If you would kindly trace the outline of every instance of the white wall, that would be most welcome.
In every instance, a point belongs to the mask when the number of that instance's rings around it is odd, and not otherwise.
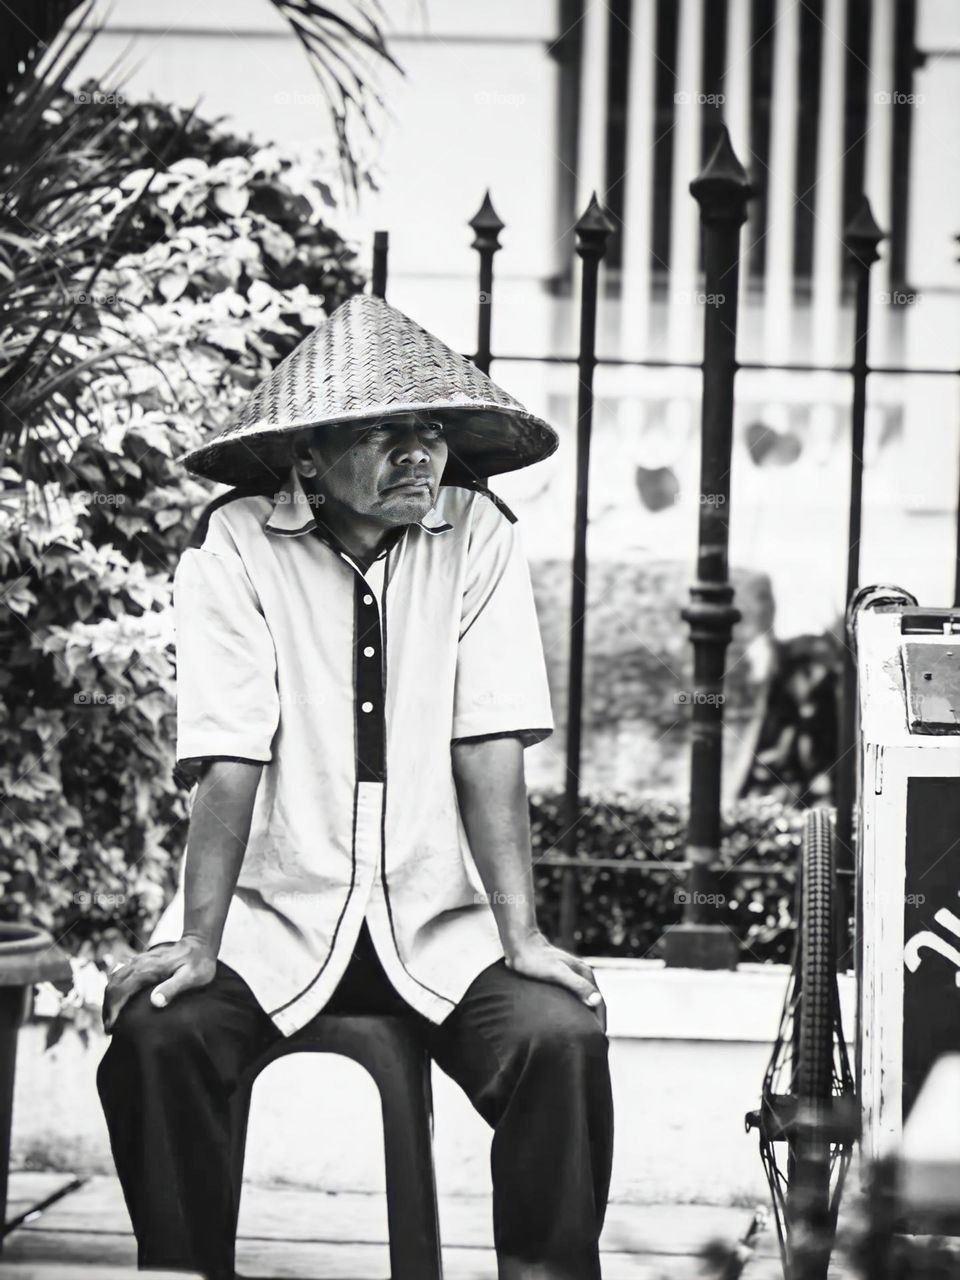
[[[374,227],[391,233],[389,298],[458,349],[469,353],[475,344],[477,260],[467,223],[488,187],[507,226],[496,262],[493,351],[567,356],[576,352],[576,301],[552,298],[542,284],[559,266],[557,72],[547,45],[560,34],[556,0],[494,0],[481,6],[454,0],[393,0],[389,7],[391,46],[407,75],[383,70],[379,82],[387,104],[369,151],[381,189],[337,215],[342,230],[357,240],[366,263]],[[731,517],[731,561],[771,575],[777,602],[776,632],[782,636],[828,627],[844,609],[850,396],[849,377],[742,373],[739,381]],[[150,93],[231,117],[242,131],[288,143],[330,145],[326,117],[307,59],[265,0],[210,0],[204,7],[175,0],[160,8],[118,0],[84,67],[100,75],[133,38],[128,94]],[[594,557],[672,556],[692,565],[698,508],[699,378],[697,372],[599,370],[589,552]],[[895,580],[932,605],[947,603],[952,586],[960,440],[956,378],[871,379],[860,580]],[[909,268],[918,299],[898,312],[883,300],[884,264],[874,276],[872,360],[876,363],[960,365],[960,271],[953,237],[960,229],[960,176],[953,127],[960,111],[960,8],[950,0],[919,0],[918,43],[930,56],[917,73],[911,189]],[[571,547],[576,369],[502,361],[493,370],[504,386],[558,426],[562,450],[546,464],[494,486],[519,510],[530,555],[546,556]],[[787,358],[847,364],[851,357],[851,315],[834,317],[825,343],[823,317],[797,306],[791,319]],[[647,353],[699,355],[702,311],[677,302],[651,311],[642,325]],[[757,467],[744,450],[743,431],[754,421],[773,431],[799,430],[804,450],[795,465]],[[633,476],[636,465],[673,465],[682,486],[676,508],[652,514],[639,504]],[[600,328],[602,353],[635,355],[636,298],[604,302]],[[881,221],[887,215],[882,163],[889,132],[888,107],[872,105],[867,184]],[[774,340],[762,301],[743,300],[740,358],[763,359]],[[882,93],[892,52],[878,19],[873,86]],[[590,113],[582,129],[583,175],[595,175],[598,146],[589,144]],[[598,69],[591,63],[585,82],[597,89]],[[885,404],[904,416],[900,425],[882,411]]]
[[[750,1204],[768,1200],[754,1133],[744,1133],[744,1113],[756,1107],[786,988],[787,969],[779,965],[744,965],[735,973],[666,969],[657,961],[591,960],[607,1005],[616,1130],[611,1198],[644,1202]],[[248,1142],[247,1177],[259,1182],[278,1181],[329,1190],[377,1191],[383,1189],[382,1136],[377,1090],[363,1069],[347,1059],[298,1053],[271,1065],[255,1087]],[[52,1167],[80,1173],[111,1172],[112,1164],[93,1077],[107,1042],[95,1032],[87,1049],[71,1031],[51,1051],[43,1052],[44,1026],[33,1024],[20,1034],[12,1142],[14,1167]],[[439,1191],[446,1194],[482,1194],[488,1192],[490,1130],[451,1080],[434,1070],[435,1150]],[[845,1031],[850,1041],[854,1026],[852,978],[843,976],[841,986]]]

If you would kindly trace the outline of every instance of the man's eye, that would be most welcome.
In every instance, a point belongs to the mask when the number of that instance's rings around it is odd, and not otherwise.
[[[385,420],[381,422],[372,423],[361,428],[358,434],[360,439],[372,436],[380,440],[386,435],[399,432],[401,429],[397,427],[396,423],[389,420]],[[422,422],[415,425],[418,435],[431,441],[435,441],[441,438],[445,432],[442,424],[438,422]]]

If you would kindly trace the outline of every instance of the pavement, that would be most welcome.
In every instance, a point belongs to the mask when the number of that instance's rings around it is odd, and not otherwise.
[[[317,1192],[291,1186],[247,1184],[244,1191],[238,1238],[238,1271],[250,1280],[385,1280],[389,1275],[386,1204],[382,1194]],[[135,1276],[135,1246],[118,1182],[107,1176],[78,1179],[62,1173],[16,1173],[12,1175],[8,1222],[21,1221],[5,1239],[0,1269],[3,1280],[122,1280]],[[610,1202],[601,1243],[604,1280],[677,1280],[697,1277],[729,1280],[738,1273],[704,1261],[703,1250],[713,1244],[735,1249],[753,1221],[754,1209],[692,1204],[642,1204]],[[489,1196],[445,1196],[439,1202],[445,1280],[496,1280]],[[772,1222],[758,1237],[740,1272],[743,1280],[781,1280],[781,1269]]]

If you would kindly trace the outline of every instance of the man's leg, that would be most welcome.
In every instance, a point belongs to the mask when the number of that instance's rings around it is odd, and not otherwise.
[[[598,1280],[600,1273],[598,1240],[605,1213],[612,1159],[613,1112],[608,1063],[608,1042],[596,1015],[565,988],[516,975],[500,960],[483,971],[472,983],[457,1007],[440,1026],[421,1022],[428,1047],[439,1067],[462,1087],[476,1109],[494,1128],[491,1156],[494,1200],[494,1234],[501,1280]]]
[[[150,1005],[148,988],[138,992],[122,1010],[96,1078],[116,1164],[138,1243],[139,1266],[194,1269],[216,1280],[233,1280],[237,1204],[232,1186],[229,1097],[242,1071],[280,1034],[257,1002],[246,983],[231,969],[218,962],[216,977],[207,987],[185,992],[161,1010]]]

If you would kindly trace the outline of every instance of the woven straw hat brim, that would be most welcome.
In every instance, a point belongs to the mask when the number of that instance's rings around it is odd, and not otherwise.
[[[412,413],[441,417],[447,431],[450,459],[449,478],[482,478],[523,467],[550,455],[559,443],[556,434],[471,362],[382,298],[358,293],[342,304],[261,382],[216,437],[179,459],[194,473],[233,486],[281,481],[289,467],[290,436],[298,430],[322,426],[346,428],[352,423]]]
[[[403,412],[433,416],[444,423],[444,437],[448,447],[448,460],[440,483],[456,484],[520,469],[545,459],[555,452],[560,442],[554,429],[534,415],[520,410],[510,412],[497,405],[459,407],[442,404],[391,405],[385,414],[371,414],[370,408],[344,415],[331,423],[293,422],[261,428],[251,427],[232,437],[216,439],[177,458],[195,475],[232,486],[263,487],[268,491],[283,483],[289,471],[291,443],[297,430],[326,425],[330,430],[355,429],[357,425],[374,417],[380,420]]]

